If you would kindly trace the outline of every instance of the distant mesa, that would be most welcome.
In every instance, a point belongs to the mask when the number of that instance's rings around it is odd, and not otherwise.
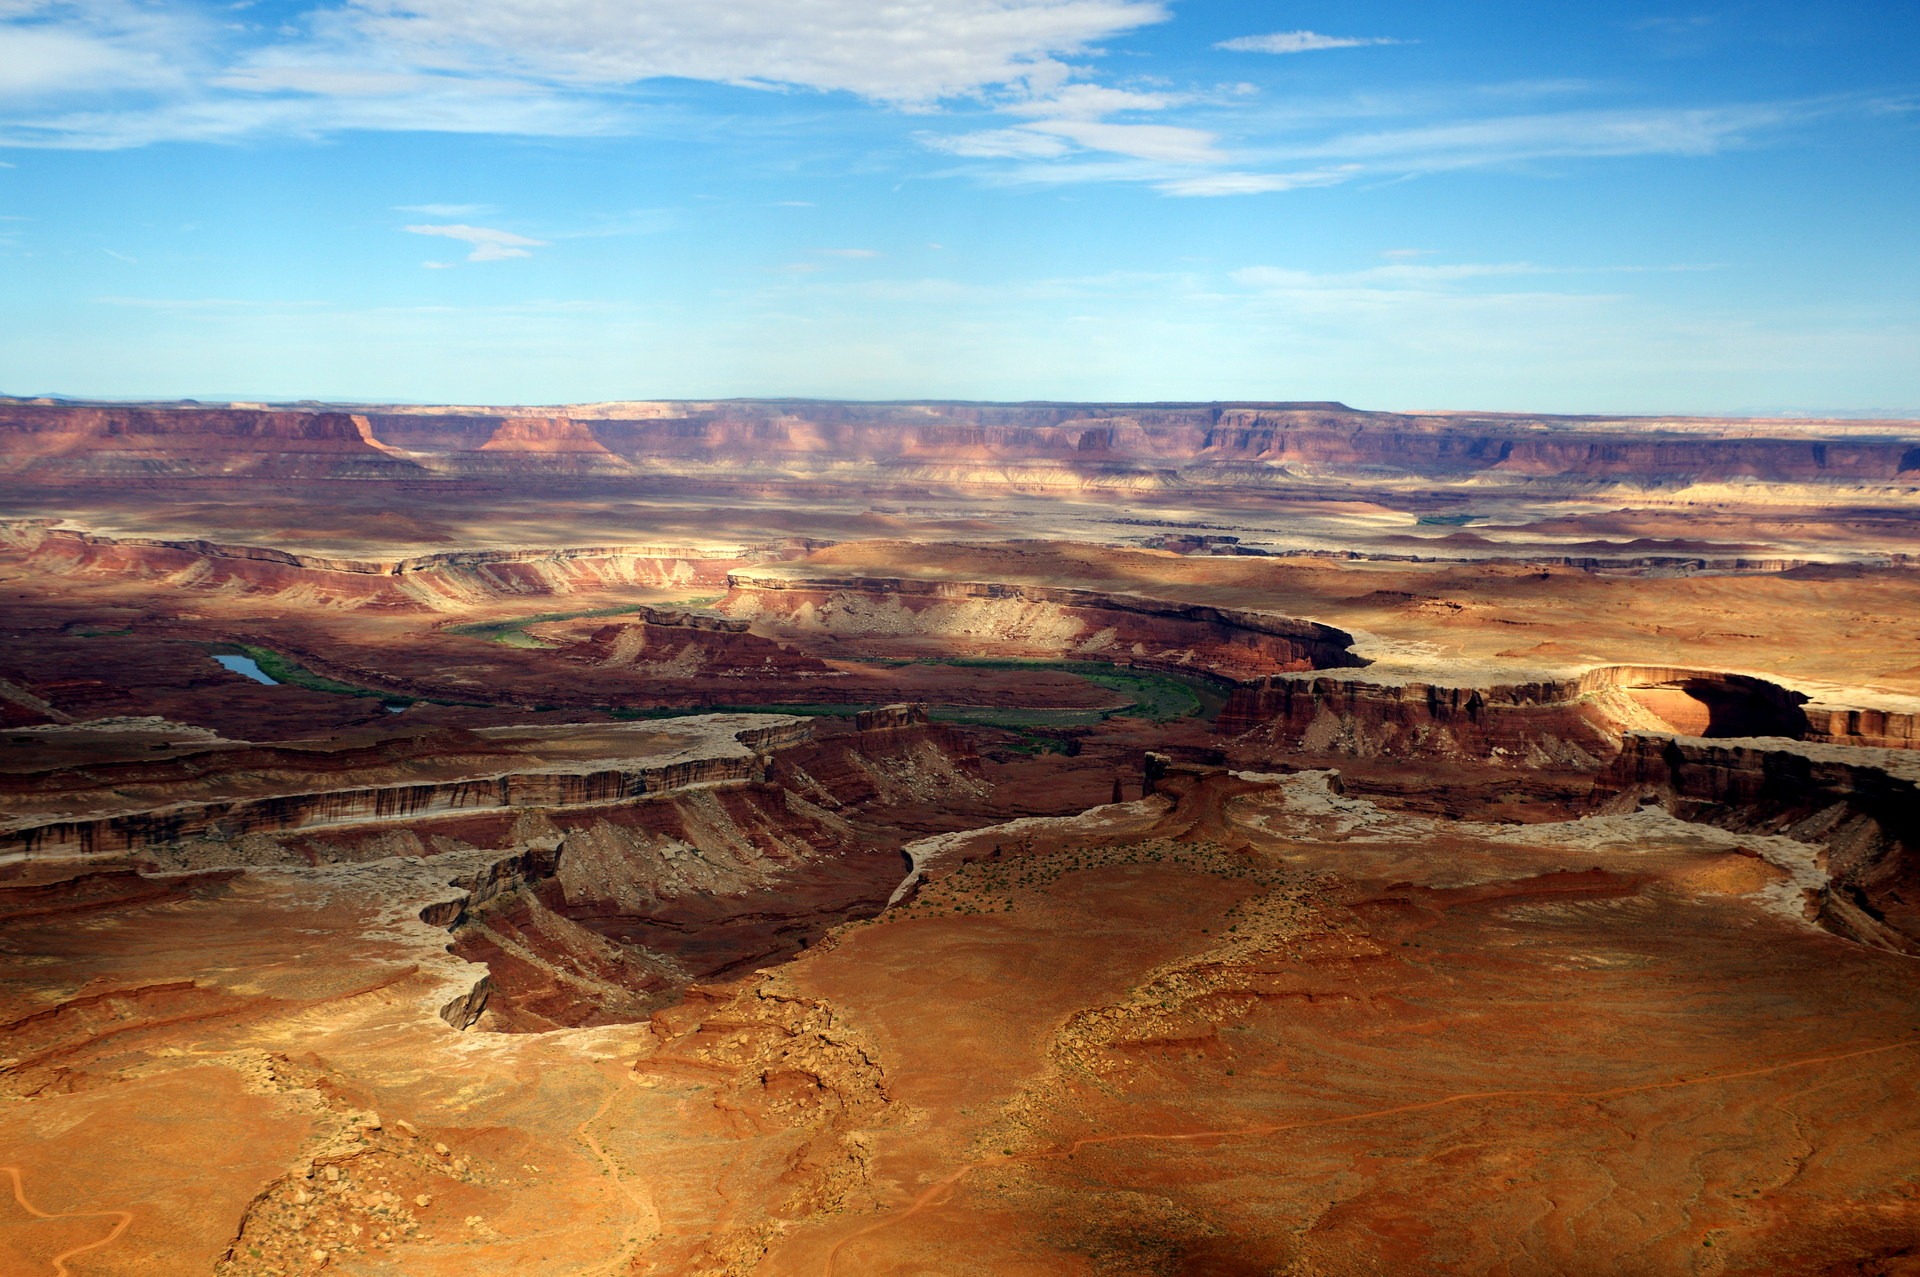
[[[592,481],[641,475],[728,486],[827,479],[905,488],[1022,491],[1297,490],[1304,485],[1471,484],[1485,490],[1672,491],[1693,485],[1770,484],[1886,487],[1894,497],[1920,486],[1920,449],[1912,422],[1615,419],[1502,414],[1372,412],[1331,404],[1093,404],[861,403],[787,400],[586,404],[554,408],[361,406],[343,409],[53,403],[0,399],[0,476],[59,485],[111,477],[319,479],[573,477]]]
[[[376,438],[368,416],[344,412],[240,411],[179,406],[137,408],[27,404],[0,406],[0,475],[58,482],[110,478],[184,478],[191,477],[360,479],[417,478],[426,473],[418,463]]]
[[[476,450],[437,454],[413,453],[432,469],[449,475],[538,476],[545,478],[595,478],[628,474],[632,468],[603,444],[586,423],[563,416],[511,416],[499,421]]]
[[[566,417],[513,417],[505,420],[481,448],[484,452],[515,452],[549,454],[588,454],[612,459],[614,454],[595,437],[589,425]]]

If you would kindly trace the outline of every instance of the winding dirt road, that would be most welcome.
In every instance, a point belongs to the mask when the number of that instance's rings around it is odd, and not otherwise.
[[[14,1199],[29,1215],[42,1220],[81,1218],[113,1218],[118,1221],[107,1235],[95,1241],[72,1247],[50,1258],[54,1277],[71,1277],[66,1261],[79,1254],[105,1246],[118,1239],[130,1225],[134,1217],[131,1212],[115,1210],[104,1211],[52,1212],[43,1211],[32,1204],[25,1195],[22,1174],[18,1167],[0,1165],[0,1172],[10,1177]]]

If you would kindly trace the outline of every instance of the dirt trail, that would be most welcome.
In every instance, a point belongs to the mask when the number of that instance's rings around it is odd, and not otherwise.
[[[1517,1089],[1459,1093],[1435,1099],[1364,1112],[1291,1122],[1177,1133],[1136,1132],[1084,1137],[1061,1149],[1022,1154],[993,1156],[965,1164],[923,1191],[904,1209],[841,1239],[828,1250],[823,1271],[824,1277],[834,1277],[840,1252],[852,1243],[893,1226],[927,1208],[939,1205],[941,1198],[976,1169],[1025,1161],[1059,1161],[1069,1159],[1085,1147],[1130,1142],[1189,1142],[1273,1135],[1290,1131],[1342,1125],[1446,1107],[1471,1101],[1513,1099],[1542,1099],[1552,1101],[1588,1101],[1722,1083],[1919,1047],[1919,1042],[1901,1042],[1836,1054],[1804,1058],[1745,1070],[1627,1086],[1584,1091]]]
[[[662,1230],[661,1216],[650,1193],[627,1180],[612,1157],[605,1150],[590,1128],[604,1117],[614,1104],[634,1084],[634,1073],[629,1069],[593,1112],[576,1127],[575,1134],[601,1164],[614,1184],[640,1214],[641,1225],[635,1235],[628,1237],[614,1256],[582,1274],[608,1274],[626,1269],[635,1254],[645,1245],[659,1236]]]
[[[24,1192],[22,1172],[17,1166],[0,1166],[0,1171],[10,1176],[14,1200],[31,1216],[44,1220],[75,1218],[114,1218],[118,1221],[107,1235],[95,1241],[72,1247],[50,1258],[55,1277],[70,1277],[67,1260],[86,1251],[97,1249],[117,1240],[130,1225],[134,1218],[131,1212],[117,1210],[99,1211],[51,1212],[40,1210],[29,1201]]]

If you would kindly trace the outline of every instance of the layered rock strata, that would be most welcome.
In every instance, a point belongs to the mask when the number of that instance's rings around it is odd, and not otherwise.
[[[1768,739],[1718,741],[1632,732],[1625,737],[1619,754],[1595,782],[1595,797],[1603,808],[1626,808],[1643,801],[1658,801],[1683,818],[1731,829],[1782,834],[1824,846],[1829,882],[1821,920],[1851,938],[1920,955],[1920,759],[1911,753]]]
[[[1598,766],[1614,754],[1623,733],[1637,729],[1669,730],[1683,735],[1720,738],[1764,735],[1823,743],[1908,748],[1920,743],[1911,713],[1812,702],[1806,694],[1751,675],[1681,667],[1621,665],[1597,667],[1565,678],[1480,686],[1453,686],[1344,677],[1276,676],[1245,682],[1232,691],[1216,723],[1217,732],[1269,751],[1362,757],[1449,756],[1486,759],[1518,766]]]
[[[412,784],[362,786],[90,812],[63,819],[14,819],[0,825],[0,860],[129,854],[190,838],[232,840],[256,833],[274,833],[379,822],[395,822],[518,808],[569,808],[617,803],[668,790],[764,778],[770,765],[766,752],[805,740],[812,730],[809,720],[777,715],[716,715],[674,723],[675,737],[655,755],[560,764],[532,760],[524,767]],[[683,738],[690,732],[700,735],[691,745]],[[635,746],[646,747],[643,733]]]
[[[733,571],[720,611],[778,629],[844,638],[938,638],[951,648],[997,654],[1088,657],[1139,665],[1253,674],[1357,666],[1366,663],[1352,652],[1353,636],[1330,625],[1270,613],[1170,602],[1132,594],[992,582],[875,577],[805,577],[771,572]]]
[[[667,588],[712,589],[723,586],[728,570],[751,563],[791,558],[806,551],[806,542],[745,546],[611,545],[452,551],[388,559],[355,559],[209,541],[107,536],[36,520],[0,521],[0,545],[23,554],[34,570],[60,575],[156,580],[181,588],[247,593],[299,593],[303,598],[333,606],[377,606],[445,609],[493,597],[565,593],[596,586],[643,585]]]
[[[0,404],[0,473],[28,481],[201,478],[390,480],[428,477],[425,468],[374,437],[367,416],[338,412],[262,411],[176,407],[78,407]]]
[[[542,625],[530,631],[537,640],[561,640],[564,656],[603,669],[624,669],[662,679],[820,677],[832,673],[824,662],[752,632],[746,620],[667,609],[641,608],[631,620],[595,623],[583,633],[576,626]]]
[[[190,406],[73,405],[0,402],[0,472],[40,482],[80,482],[117,477],[459,478],[513,472],[604,480],[629,470],[729,480],[750,476],[861,475],[870,481],[1048,487],[1275,486],[1313,477],[1667,486],[1704,482],[1920,485],[1920,444],[1909,423],[1753,422],[1734,432],[1723,422],[1367,412],[1332,403],[1168,405],[762,402],[585,404],[534,416],[523,409],[300,411]]]
[[[1535,484],[1630,484],[1648,489],[1710,481],[1920,486],[1920,441],[1905,422],[1730,422],[1368,413],[1337,403],[1188,403],[1184,405],[919,403],[608,403],[534,415],[523,409],[297,411],[168,405],[76,405],[0,402],[0,472],[35,482],[90,482],[104,478],[463,478],[511,472],[618,482],[624,472],[729,478],[859,473],[872,482],[928,482],[1037,488],[1292,485],[1302,478],[1429,478]]]

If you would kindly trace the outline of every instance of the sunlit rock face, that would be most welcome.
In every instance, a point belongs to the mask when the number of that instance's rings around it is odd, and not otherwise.
[[[709,403],[255,409],[0,402],[0,1171],[0,1254],[24,1272],[575,1274],[1895,1273],[1912,1255],[1920,948],[1920,428],[1909,422],[1729,422],[1369,413],[1334,404],[1056,405]]]
[[[1475,477],[1514,484],[1627,483],[1651,488],[1685,483],[1882,484],[1920,476],[1920,442],[1893,422],[1885,432],[1822,437],[1818,424],[1777,422],[1757,431],[1745,423],[1368,412],[1337,404],[1037,405],[678,402],[576,405],[541,416],[510,410],[366,409],[352,412],[66,406],[0,403],[0,472],[51,482],[106,477],[265,475],[346,478],[523,474],[553,476],[813,474],[926,483],[1152,490],[1171,484],[1269,485],[1303,478]]]

